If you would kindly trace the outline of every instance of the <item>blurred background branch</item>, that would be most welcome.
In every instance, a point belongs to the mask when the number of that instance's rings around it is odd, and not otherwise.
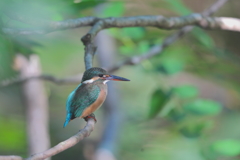
[[[27,127],[28,135],[29,155],[32,155],[41,151],[43,151],[49,148],[50,147],[49,126],[49,114],[48,101],[44,87],[43,82],[38,79],[34,79],[36,80],[29,80],[22,84],[24,98],[26,106]],[[22,77],[37,76],[41,74],[41,69],[39,57],[36,55],[31,55],[28,61],[24,56],[20,54],[16,56],[16,60],[14,61],[18,64],[15,65],[16,69],[20,71],[21,78]]]

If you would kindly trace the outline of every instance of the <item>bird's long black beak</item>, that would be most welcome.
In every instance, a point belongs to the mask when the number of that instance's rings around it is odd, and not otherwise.
[[[130,80],[125,78],[113,75],[108,75],[110,76],[106,77],[106,80],[121,81],[130,81]]]

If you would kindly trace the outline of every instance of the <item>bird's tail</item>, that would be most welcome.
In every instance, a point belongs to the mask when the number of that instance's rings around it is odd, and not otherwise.
[[[63,126],[63,128],[66,127],[69,122],[70,122],[71,118],[71,114],[67,114],[67,116],[65,122]]]

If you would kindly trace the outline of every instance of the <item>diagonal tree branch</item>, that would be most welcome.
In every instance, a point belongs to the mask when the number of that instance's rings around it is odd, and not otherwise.
[[[45,151],[40,153],[35,154],[26,159],[27,160],[42,160],[55,155],[75,145],[80,141],[86,137],[88,137],[93,130],[94,129],[95,121],[94,119],[89,119],[87,122],[86,126],[82,129],[76,134],[68,139]],[[23,158],[19,156],[0,156],[0,160],[23,160]]]
[[[11,156],[0,156],[0,160],[24,160],[22,157],[13,155],[9,155]]]
[[[87,122],[86,126],[78,132],[78,133],[66,140],[47,150],[43,152],[35,154],[30,157],[26,159],[28,160],[41,160],[55,155],[77,144],[78,142],[86,137],[88,137],[93,130],[94,129],[95,121],[94,119],[89,119]]]

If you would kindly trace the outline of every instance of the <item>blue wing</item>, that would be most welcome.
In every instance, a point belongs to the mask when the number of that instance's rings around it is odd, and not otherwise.
[[[98,85],[90,84],[80,84],[76,89],[69,94],[66,104],[66,108],[67,112],[66,120],[64,124],[64,127],[73,119],[77,117],[80,117],[85,109],[89,106],[96,101],[100,93],[100,87],[99,89]]]
[[[70,93],[67,99],[66,105],[66,109],[67,113],[66,119],[64,124],[63,127],[66,127],[67,125],[70,121],[72,116],[71,109],[71,104],[73,99],[75,95],[76,90],[82,85],[80,84],[75,90]]]

